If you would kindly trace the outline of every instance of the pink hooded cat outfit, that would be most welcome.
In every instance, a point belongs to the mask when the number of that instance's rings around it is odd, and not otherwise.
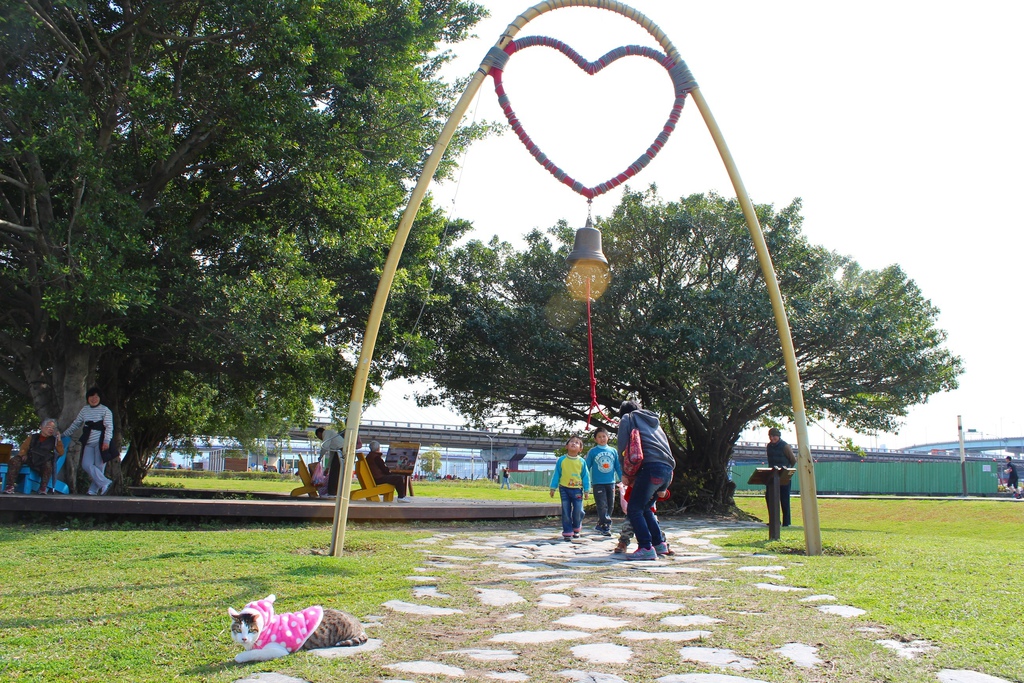
[[[299,612],[275,614],[273,606],[275,596],[271,595],[264,599],[251,602],[241,611],[257,614],[263,618],[263,626],[252,649],[261,649],[272,643],[277,643],[283,646],[291,653],[298,651],[323,620],[323,608],[319,605],[306,608]]]

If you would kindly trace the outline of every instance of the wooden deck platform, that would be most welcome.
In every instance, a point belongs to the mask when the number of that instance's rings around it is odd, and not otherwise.
[[[250,494],[253,500],[217,499],[216,494],[225,492],[195,491],[197,496],[204,495],[208,497],[182,498],[153,497],[152,490],[133,489],[133,496],[39,495],[0,495],[0,522],[7,522],[47,515],[62,516],[82,516],[130,519],[177,519],[183,521],[201,519],[292,521],[332,521],[335,509],[335,500],[298,498],[277,494]],[[349,520],[354,522],[467,521],[481,520],[542,518],[560,515],[560,505],[553,503],[530,503],[514,501],[415,497],[409,503],[354,501],[349,506]]]

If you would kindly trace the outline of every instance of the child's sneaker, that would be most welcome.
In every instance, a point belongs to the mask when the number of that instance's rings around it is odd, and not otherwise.
[[[575,532],[572,534],[572,538],[574,539],[578,539],[581,537],[579,532]]]
[[[602,532],[602,535],[606,537],[611,537],[612,533],[609,528],[605,528]]]
[[[622,554],[626,553],[627,547],[627,543],[622,542],[620,541],[616,546],[612,553],[617,554]]]
[[[624,559],[629,561],[650,560],[657,560],[657,554],[652,546],[648,548],[639,548],[631,554],[627,554]]]
[[[655,551],[657,555],[661,556],[663,555],[668,556],[672,556],[676,554],[671,550],[667,542],[663,542],[653,546]]]
[[[571,542],[572,540],[572,536],[570,535],[567,536],[565,535],[562,536],[562,541],[565,542]]]

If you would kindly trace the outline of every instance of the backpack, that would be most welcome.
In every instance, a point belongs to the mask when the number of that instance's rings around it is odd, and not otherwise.
[[[634,429],[631,431],[629,444],[623,454],[623,475],[630,478],[634,477],[642,465],[644,457],[639,429]]]

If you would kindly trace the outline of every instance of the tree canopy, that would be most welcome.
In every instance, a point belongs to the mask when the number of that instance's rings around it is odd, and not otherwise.
[[[463,38],[484,10],[466,0],[348,0],[216,3],[145,0],[135,3],[21,0],[0,9],[0,294],[0,376],[5,414],[23,415],[19,397],[41,416],[55,416],[65,427],[83,403],[86,384],[100,383],[122,436],[149,453],[165,438],[190,434],[259,435],[287,416],[300,423],[310,411],[310,397],[347,402],[353,356],[409,182],[416,177],[459,89],[438,76],[449,55],[437,47]],[[374,379],[402,348],[414,356],[420,341],[406,331],[428,289],[431,255],[460,235],[427,205],[421,210],[378,342]],[[454,140],[456,150],[481,131],[468,127]]]
[[[791,403],[774,317],[753,246],[738,203],[713,194],[693,195],[666,203],[652,188],[645,192],[627,191],[612,215],[598,222],[610,265],[610,285],[592,305],[593,339],[599,403],[608,408],[631,396],[661,414],[677,460],[675,499],[694,509],[706,510],[731,503],[732,489],[725,474],[732,447],[745,427],[791,417]],[[877,271],[861,269],[855,261],[809,243],[802,234],[799,200],[779,211],[767,204],[756,207],[787,304],[809,414],[865,431],[895,429],[908,408],[956,385],[962,362],[944,347],[946,334],[935,326],[938,311],[896,265]],[[586,418],[590,404],[585,303],[573,300],[566,291],[566,259],[574,233],[564,222],[545,234],[532,233],[523,252],[497,241],[468,243],[457,251],[444,286],[454,309],[449,326],[439,325],[428,375],[440,388],[431,400],[450,402],[463,412],[481,418],[501,414],[511,421],[550,416],[573,422]]]

